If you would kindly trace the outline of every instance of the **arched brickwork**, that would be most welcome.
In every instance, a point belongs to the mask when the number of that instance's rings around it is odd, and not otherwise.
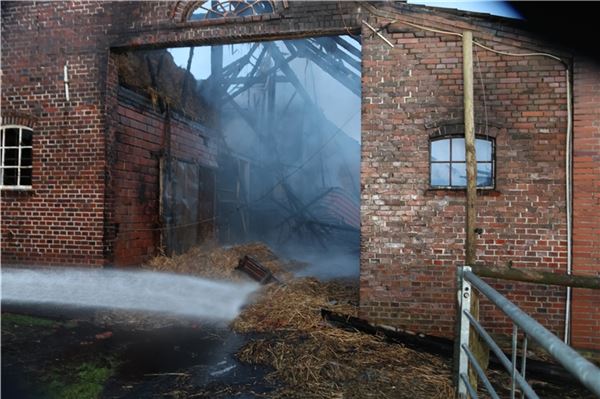
[[[28,127],[35,130],[38,118],[30,114],[16,111],[5,111],[7,112],[2,112],[2,116],[0,121],[0,125],[15,125]]]

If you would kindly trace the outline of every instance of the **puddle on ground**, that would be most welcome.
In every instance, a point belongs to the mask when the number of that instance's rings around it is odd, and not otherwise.
[[[137,330],[119,325],[98,325],[88,321],[68,319],[44,321],[49,319],[25,316],[21,317],[8,313],[3,313],[2,328],[2,397],[25,399],[48,399],[64,397],[71,391],[84,393],[74,396],[80,399],[99,397],[104,398],[145,398],[170,396],[183,398],[193,394],[199,397],[218,397],[255,398],[252,392],[261,393],[271,390],[273,386],[263,379],[268,369],[240,363],[234,355],[248,339],[222,326],[203,325],[199,327],[191,323],[143,330]],[[81,386],[71,386],[73,382]]]
[[[13,309],[13,313],[2,313],[2,376],[1,393],[3,398],[34,399],[97,399],[188,398],[255,399],[279,387],[264,378],[271,369],[240,363],[234,355],[251,337],[236,334],[224,326],[196,324],[180,320],[175,324],[146,315],[145,323],[124,323],[110,317],[98,319],[83,311],[65,316],[64,309],[60,312],[61,317],[49,317],[30,317],[23,308],[18,313]],[[559,387],[548,384],[537,385],[541,397],[554,398],[592,398],[583,391],[566,386]]]

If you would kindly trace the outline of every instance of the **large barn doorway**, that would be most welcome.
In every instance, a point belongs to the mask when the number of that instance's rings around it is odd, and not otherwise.
[[[358,40],[350,36],[327,36],[315,38],[131,52],[119,57],[120,85],[134,91],[146,90],[161,113],[170,113],[167,139],[162,142],[160,169],[160,219],[168,227],[162,231],[160,243],[168,253],[180,253],[205,240],[213,239],[224,245],[259,241],[267,244],[278,254],[306,262],[310,266],[303,272],[328,277],[358,275],[360,244],[360,169],[361,49]],[[197,151],[186,152],[192,144],[180,138],[186,135],[194,136],[195,123],[200,141]],[[173,125],[182,118],[190,129],[189,133]],[[148,75],[141,83],[141,69]]]

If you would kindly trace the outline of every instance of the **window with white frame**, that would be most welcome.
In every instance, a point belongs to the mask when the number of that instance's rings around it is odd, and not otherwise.
[[[32,180],[32,145],[33,131],[29,128],[21,126],[11,126],[0,126],[0,188],[5,189],[27,189],[31,188]]]
[[[432,188],[464,188],[467,184],[466,169],[465,146],[464,137],[444,137],[436,139],[432,139],[430,143],[430,184]],[[478,137],[475,142],[477,165],[477,188],[494,188],[495,175],[495,168],[494,139],[487,137]]]

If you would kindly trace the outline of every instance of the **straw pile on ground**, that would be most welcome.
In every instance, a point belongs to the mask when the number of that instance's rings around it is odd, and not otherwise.
[[[238,358],[243,362],[268,366],[274,370],[266,377],[277,389],[265,395],[272,398],[447,398],[453,396],[449,362],[434,356],[407,349],[400,345],[387,343],[381,338],[353,331],[347,331],[331,326],[321,318],[320,311],[323,307],[342,314],[356,315],[358,300],[358,282],[340,281],[322,282],[312,278],[292,278],[289,270],[296,265],[280,261],[264,244],[253,244],[224,248],[208,245],[194,248],[186,254],[172,257],[159,257],[152,260],[147,267],[156,270],[198,275],[213,278],[237,280],[244,277],[234,269],[241,257],[251,255],[285,282],[263,287],[256,302],[246,307],[232,323],[232,328],[241,333],[249,333],[253,338],[238,353]]]
[[[283,263],[266,245],[259,243],[251,243],[229,247],[221,247],[212,242],[191,248],[188,252],[181,255],[174,255],[173,257],[159,256],[152,259],[145,265],[146,269],[157,271],[201,276],[207,278],[238,281],[247,277],[235,269],[238,265],[239,259],[248,254],[260,262],[279,278],[285,278],[290,275],[285,271],[293,266],[289,262]]]
[[[437,357],[408,349],[396,344],[387,343],[378,337],[336,328],[323,321],[320,315],[320,309],[326,307],[336,312],[352,315],[356,313],[357,287],[339,282],[321,282],[307,277],[291,281],[285,285],[270,285],[265,291],[260,301],[246,308],[233,323],[234,330],[246,333],[263,333],[261,338],[251,341],[237,353],[241,361],[270,366],[275,370],[267,377],[274,382],[284,382],[284,387],[270,393],[269,397],[280,398],[446,398],[453,396],[450,375],[450,364]]]

